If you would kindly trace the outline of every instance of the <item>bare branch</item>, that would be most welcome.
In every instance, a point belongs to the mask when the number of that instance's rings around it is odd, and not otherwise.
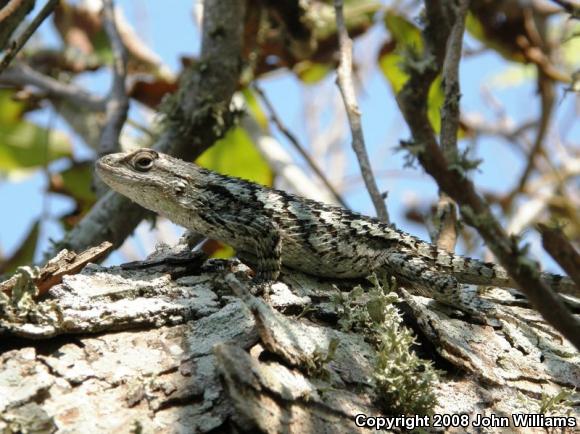
[[[1,10],[0,8],[0,23],[2,22],[15,12],[21,5],[23,1],[24,0],[9,0]]]
[[[572,18],[580,19],[580,4],[566,0],[550,0],[553,2],[557,4],[563,8],[566,12],[570,14]]]
[[[311,157],[292,132],[286,127],[278,116],[273,106],[261,88],[256,84],[254,84],[254,88],[264,103],[269,113],[271,119],[280,131],[290,142],[301,155],[307,163],[311,169],[319,178],[338,203],[345,208],[349,208],[348,206],[342,197],[330,182],[315,161]]]
[[[0,74],[0,83],[24,86],[28,85],[36,87],[42,91],[47,93],[49,97],[61,98],[77,106],[81,106],[90,110],[101,111],[105,110],[105,100],[88,92],[84,89],[76,85],[63,83],[50,77],[36,71],[24,63],[17,63]]]
[[[458,161],[457,137],[460,115],[459,103],[460,99],[459,64],[461,58],[463,37],[465,26],[465,20],[469,4],[469,0],[463,0],[459,4],[455,17],[455,21],[451,30],[447,44],[445,59],[443,65],[443,83],[445,99],[441,112],[441,123],[440,142],[444,154],[449,161]],[[437,231],[435,239],[438,246],[448,251],[454,251],[457,240],[457,212],[455,204],[451,198],[443,192],[440,192],[437,210]]]
[[[8,44],[14,32],[30,12],[34,9],[35,0],[10,0],[4,1],[4,5],[0,10],[0,52],[8,48]]]
[[[384,199],[378,189],[372,170],[366,149],[361,123],[361,115],[356,98],[352,76],[352,41],[348,34],[344,18],[343,7],[343,0],[334,0],[339,46],[340,63],[337,72],[338,76],[337,81],[346,109],[352,134],[352,146],[357,157],[363,178],[379,219],[384,222],[389,223],[389,216],[386,208]]]
[[[103,25],[110,41],[113,55],[113,79],[106,105],[106,120],[100,142],[100,147],[99,151],[101,155],[119,151],[119,136],[122,128],[126,120],[129,107],[129,99],[127,95],[125,83],[127,71],[127,62],[128,54],[120,35],[116,23],[114,6],[112,0],[103,0]]]
[[[566,272],[580,289],[580,255],[564,234],[561,229],[557,227],[553,228],[543,224],[538,224],[537,227],[541,234],[543,247]]]
[[[538,155],[545,154],[543,149],[544,141],[548,131],[553,111],[555,98],[554,91],[554,82],[538,68],[538,84],[541,101],[541,112],[539,120],[537,122],[537,128],[535,140],[529,153],[525,167],[516,186],[509,195],[511,199],[517,194],[525,190],[526,185],[536,166],[536,162]]]
[[[492,213],[487,203],[480,197],[471,181],[454,166],[450,165],[437,142],[426,112],[428,89],[442,67],[440,48],[433,47],[434,40],[428,38],[438,25],[439,35],[446,32],[439,15],[430,15],[431,8],[427,7],[427,25],[424,33],[426,50],[421,65],[417,65],[414,60],[409,61],[407,68],[411,76],[397,97],[397,101],[414,138],[413,149],[423,167],[436,181],[441,189],[459,204],[463,218],[467,223],[476,228],[489,247],[541,315],[578,348],[580,348],[580,322],[569,312],[559,296],[548,288],[539,278],[538,265],[526,256],[514,239],[510,239]],[[426,67],[426,62],[430,62],[430,67]],[[426,2],[433,8],[432,2]]]
[[[455,161],[457,158],[457,134],[459,126],[460,115],[459,104],[460,99],[459,66],[462,50],[462,44],[465,27],[465,20],[469,4],[469,0],[463,0],[459,4],[455,19],[455,22],[451,30],[447,44],[445,59],[443,65],[443,83],[445,99],[441,112],[441,127],[440,140],[442,149],[444,154],[449,161]]]
[[[59,2],[59,0],[48,0],[44,7],[25,30],[19,38],[11,44],[0,65],[0,74],[5,70],[13,59],[22,48],[31,36],[54,9]]]

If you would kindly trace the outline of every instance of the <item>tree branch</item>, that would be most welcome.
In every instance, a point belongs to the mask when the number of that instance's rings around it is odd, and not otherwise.
[[[560,228],[555,228],[549,227],[543,224],[537,224],[542,237],[542,244],[544,248],[560,266],[564,269],[580,289],[580,255],[564,234]]]
[[[543,148],[545,138],[548,132],[553,111],[555,98],[554,91],[554,82],[538,68],[538,85],[541,101],[541,112],[540,117],[537,123],[536,137],[527,157],[527,162],[525,167],[516,186],[508,196],[511,200],[518,193],[525,191],[526,185],[536,166],[536,160],[539,155],[544,153]]]
[[[23,1],[24,0],[9,0],[1,10],[0,8],[0,22],[4,21],[6,19],[16,11],[21,5]]]
[[[551,0],[552,2],[557,4],[562,7],[563,10],[570,14],[572,19],[573,18],[580,19],[580,4],[576,3],[566,0]]]
[[[448,32],[437,14],[431,16],[429,12],[434,5],[430,2],[425,2],[432,7],[427,7],[427,24],[424,34],[426,48],[421,65],[410,61],[406,67],[411,76],[397,97],[398,103],[413,136],[414,143],[405,145],[414,151],[423,167],[436,181],[441,189],[456,201],[460,206],[462,216],[468,224],[476,228],[489,247],[531,302],[547,321],[557,329],[578,348],[580,348],[580,322],[572,316],[558,296],[540,280],[537,265],[525,255],[514,240],[509,238],[492,213],[487,203],[480,197],[471,181],[454,166],[450,165],[437,142],[426,112],[428,89],[442,67],[440,48],[432,47],[433,39],[429,37],[438,25],[440,35]]]
[[[441,112],[441,131],[440,135],[441,147],[446,158],[451,161],[455,161],[458,155],[457,144],[457,134],[459,126],[460,114],[460,109],[459,105],[460,97],[459,67],[462,51],[462,44],[465,25],[465,20],[469,4],[469,0],[463,0],[459,4],[454,23],[447,43],[446,54],[442,69],[445,100]]]
[[[40,73],[23,63],[17,63],[0,74],[0,82],[13,85],[26,86],[33,86],[38,88],[49,96],[66,100],[74,105],[79,106],[96,111],[103,111],[105,108],[105,100],[88,92],[84,89],[73,84],[66,84]]]
[[[44,7],[25,30],[19,38],[11,44],[0,65],[0,74],[5,70],[13,59],[22,48],[31,36],[54,9],[60,0],[48,0]]]
[[[465,20],[469,4],[469,0],[463,0],[459,4],[455,17],[455,21],[448,39],[445,58],[443,65],[443,83],[445,98],[441,113],[441,124],[440,141],[442,150],[448,161],[458,161],[457,137],[460,115],[459,103],[460,99],[459,64],[462,52],[462,44],[465,25]],[[439,192],[439,199],[437,207],[437,229],[435,241],[439,247],[451,252],[455,250],[457,239],[457,213],[456,206],[452,199],[443,192]]]
[[[388,223],[389,218],[384,199],[378,189],[372,170],[366,149],[361,123],[361,114],[356,99],[352,76],[352,41],[348,34],[344,18],[343,7],[343,0],[335,0],[334,4],[335,6],[336,19],[339,42],[339,47],[340,63],[337,72],[337,81],[346,109],[352,134],[352,146],[356,154],[365,184],[375,208],[378,218],[382,221]]]
[[[8,0],[0,10],[0,51],[5,49],[14,31],[31,11],[34,6],[34,0]]]
[[[112,0],[104,0],[102,13],[103,17],[103,25],[110,41],[113,55],[113,78],[111,88],[107,99],[106,108],[106,120],[100,142],[99,153],[102,155],[118,151],[119,149],[119,138],[121,130],[127,118],[127,114],[129,107],[129,99],[127,95],[125,83],[127,71],[127,62],[128,54],[120,35],[116,23],[114,6]]]

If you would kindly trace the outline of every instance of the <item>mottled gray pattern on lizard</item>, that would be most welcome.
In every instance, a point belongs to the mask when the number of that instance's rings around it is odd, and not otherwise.
[[[313,275],[338,278],[354,278],[367,276],[374,272],[386,272],[407,283],[428,289],[437,300],[456,306],[460,301],[460,283],[512,287],[513,283],[504,269],[497,265],[451,254],[417,238],[380,222],[373,218],[235,178],[221,175],[152,150],[143,149],[132,152],[112,154],[102,157],[96,164],[98,174],[111,188],[147,208],[182,226],[232,246],[244,262],[248,262],[256,272],[257,279],[263,281],[275,280],[279,274],[281,265]],[[541,276],[553,289],[574,294],[576,290],[571,279],[545,273]]]

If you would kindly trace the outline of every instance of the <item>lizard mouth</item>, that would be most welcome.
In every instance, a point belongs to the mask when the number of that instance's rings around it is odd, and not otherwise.
[[[106,157],[101,158],[95,162],[95,168],[98,175],[102,178],[103,178],[108,175],[109,170],[110,172],[111,166],[103,159]]]
[[[114,170],[115,166],[114,161],[114,155],[107,155],[100,158],[95,162],[95,166],[96,172],[103,181],[108,184],[107,180],[117,179],[117,177]]]

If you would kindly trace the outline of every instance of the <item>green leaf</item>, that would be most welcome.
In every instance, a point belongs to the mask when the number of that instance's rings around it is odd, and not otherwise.
[[[102,29],[92,37],[91,42],[93,43],[94,53],[97,57],[99,61],[105,64],[112,64],[114,58],[109,40],[107,36],[105,31]]]
[[[81,218],[90,210],[96,201],[96,196],[92,188],[92,182],[93,178],[91,162],[75,162],[72,166],[60,172],[52,173],[50,178],[49,191],[53,193],[61,194],[70,198],[75,202],[75,207],[72,211],[60,216],[59,220],[65,229],[69,230],[76,225]]]
[[[390,54],[383,55],[379,57],[379,66],[383,74],[390,84],[395,94],[399,93],[409,78],[408,74],[402,69],[403,58],[400,54],[394,53],[388,53]]]
[[[403,17],[397,14],[392,11],[388,11],[385,15],[384,20],[386,26],[393,39],[397,41],[398,44],[417,53],[421,53],[423,49],[423,43],[420,29]]]
[[[572,71],[576,70],[580,64],[580,56],[577,55],[580,51],[580,24],[576,24],[570,29],[568,33],[570,36],[565,38],[562,42],[561,46],[563,63],[568,71]],[[562,31],[558,27],[557,32]]]
[[[241,91],[244,98],[248,108],[248,110],[252,117],[255,119],[262,129],[268,129],[269,121],[268,117],[263,110],[256,96],[255,92],[249,88],[245,88]]]
[[[96,196],[92,188],[92,182],[93,178],[92,171],[92,163],[88,162],[75,163],[70,167],[57,173],[51,175],[49,191],[71,197],[81,209],[89,208],[96,200]]]
[[[445,97],[442,85],[442,80],[441,76],[438,76],[433,82],[429,90],[427,113],[429,120],[435,132],[439,135],[441,128],[441,109],[445,101]],[[458,137],[462,137],[461,127],[458,131]]]
[[[85,201],[93,204],[96,200],[96,196],[91,186],[93,178],[92,171],[92,163],[79,163],[59,173],[62,178],[64,187],[69,194],[78,201]]]
[[[487,84],[491,87],[497,89],[502,89],[516,87],[532,80],[535,80],[537,76],[537,69],[534,65],[514,64],[509,64],[509,65],[487,79]]]
[[[10,273],[16,270],[18,266],[27,265],[31,264],[34,259],[40,228],[40,221],[36,220],[31,227],[28,233],[22,243],[12,255],[10,258],[0,260],[0,274]]]
[[[318,2],[308,15],[308,25],[312,27],[318,46],[317,53],[323,56],[315,56],[319,61],[305,60],[296,63],[292,68],[301,81],[307,84],[316,84],[336,69],[332,55],[337,39],[336,19],[333,5],[329,2]],[[344,0],[344,15],[346,28],[353,38],[366,32],[374,23],[374,16],[382,7],[381,2],[374,0]]]
[[[392,40],[388,45],[388,50],[384,51],[379,57],[379,65],[382,72],[385,77],[389,82],[395,94],[399,93],[410,77],[404,69],[405,58],[411,55],[411,53],[420,54],[423,49],[423,43],[420,29],[400,15],[396,15],[393,11],[388,11],[385,15],[384,22],[391,36]]]
[[[389,48],[386,52],[379,56],[379,65],[383,74],[388,81],[392,88],[394,93],[398,94],[410,77],[404,69],[405,57],[408,57],[412,53],[421,54],[423,47],[421,32],[419,28],[401,16],[390,11],[385,14],[384,22],[390,33],[394,43],[389,44]],[[441,84],[441,77],[437,77],[433,82],[429,90],[427,114],[432,126],[436,133],[439,133],[441,124],[440,111],[444,101],[444,94]]]
[[[306,84],[314,84],[320,81],[326,77],[328,73],[333,70],[332,66],[328,64],[320,63],[313,62],[309,60],[305,60],[294,64],[293,70],[300,79],[302,81]]]
[[[42,167],[50,162],[63,157],[72,157],[72,148],[68,136],[61,132],[53,130],[49,133],[47,129],[36,125],[27,121],[21,121],[20,124],[8,126],[0,124],[0,171],[8,171]]]
[[[273,174],[267,163],[260,154],[256,148],[247,132],[242,128],[238,126],[229,130],[227,134],[198,158],[197,163],[201,166],[218,172],[226,175],[233,176],[256,182],[263,185],[272,186]]]
[[[59,158],[72,156],[72,148],[68,136],[61,132],[47,129],[23,119],[24,107],[23,103],[12,100],[12,91],[0,91],[0,171],[8,172],[41,167],[50,162]]]
[[[19,122],[24,112],[25,106],[23,103],[20,103],[13,100],[12,99],[14,92],[10,90],[5,89],[5,90],[0,89],[0,126],[5,125],[11,125],[15,124]]]

